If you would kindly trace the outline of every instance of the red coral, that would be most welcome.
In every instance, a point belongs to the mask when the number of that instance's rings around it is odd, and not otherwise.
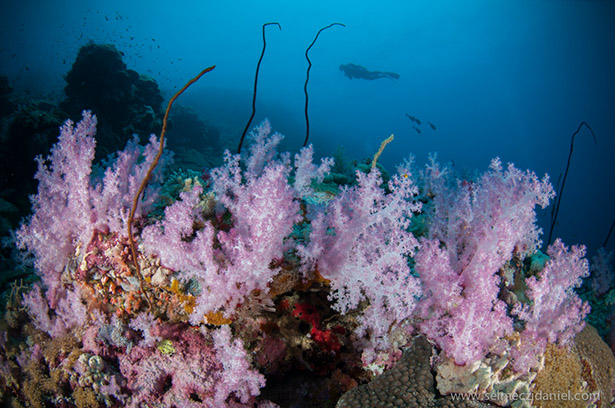
[[[307,303],[295,303],[292,315],[293,317],[297,317],[311,325],[310,336],[322,349],[338,353],[341,347],[341,344],[336,334],[344,334],[345,330],[341,326],[337,326],[332,329],[328,329],[322,330],[321,323],[321,317],[315,307]]]

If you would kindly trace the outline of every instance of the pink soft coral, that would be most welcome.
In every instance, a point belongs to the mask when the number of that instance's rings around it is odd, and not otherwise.
[[[66,290],[62,298],[60,298],[53,315],[50,315],[47,299],[43,296],[39,285],[35,285],[29,292],[23,295],[23,302],[32,318],[34,324],[37,329],[47,332],[51,337],[58,337],[65,334],[69,330],[75,327],[83,325],[87,319],[87,311],[86,307],[81,300],[81,291],[77,285],[71,290]]]
[[[373,168],[369,174],[357,172],[357,186],[344,188],[312,222],[309,244],[297,248],[306,268],[317,267],[322,276],[331,281],[333,307],[343,314],[359,307],[360,302],[367,300],[370,306],[362,312],[357,335],[371,338],[369,349],[384,349],[389,346],[388,335],[392,326],[410,317],[420,292],[417,278],[411,274],[407,259],[413,255],[418,243],[408,228],[412,212],[420,208],[412,200],[417,191],[406,171],[400,171],[389,184],[391,192],[387,195],[381,186],[382,180],[379,170]]]
[[[433,161],[427,169],[426,183],[434,197],[432,206],[428,214],[431,222],[429,236],[432,242],[425,241],[416,259],[416,269],[423,283],[425,295],[420,304],[421,317],[426,320],[421,324],[422,331],[438,344],[442,350],[458,364],[465,364],[480,360],[499,339],[512,331],[512,320],[507,314],[507,305],[498,299],[500,279],[497,273],[514,255],[522,257],[533,252],[539,244],[538,236],[540,232],[535,223],[535,205],[546,206],[554,193],[548,179],[538,180],[534,173],[520,171],[510,164],[504,172],[500,160],[494,159],[489,170],[476,181],[459,181],[455,183],[445,178],[446,174]],[[452,285],[447,291],[442,286],[446,284]],[[437,242],[444,244],[441,249]]]
[[[141,152],[134,141],[129,143],[125,151],[120,152],[116,161],[101,180],[92,180],[91,173],[95,147],[96,118],[88,111],[83,111],[83,120],[75,126],[69,119],[62,127],[58,142],[53,146],[47,160],[37,156],[38,168],[35,177],[39,182],[37,195],[32,196],[33,213],[29,220],[21,226],[16,235],[18,246],[29,251],[34,255],[37,272],[46,288],[50,307],[54,309],[65,294],[60,286],[60,277],[70,255],[75,253],[76,248],[87,246],[95,229],[103,229],[124,234],[126,216],[134,193],[153,158],[156,147],[156,140],[153,136],[144,153],[145,160],[139,163]],[[146,210],[151,201],[146,199],[139,210]]]
[[[26,224],[22,225],[17,234],[17,244],[22,248],[27,248],[35,257],[35,265],[48,291],[53,308],[59,299],[60,276],[68,258],[78,244],[86,244],[91,237],[94,226],[93,211],[90,195],[90,175],[95,146],[94,136],[96,128],[96,119],[89,111],[84,111],[82,121],[75,127],[71,121],[67,121],[62,127],[58,143],[52,147],[50,156],[45,161],[40,155],[36,158],[38,170],[35,176],[39,183],[37,195],[31,197],[33,214]]]
[[[521,346],[513,351],[514,366],[517,371],[526,371],[537,362],[537,356],[544,352],[547,342],[565,344],[584,328],[584,320],[590,309],[588,303],[581,300],[573,289],[581,285],[581,278],[588,276],[589,272],[588,262],[585,258],[585,247],[574,246],[569,250],[559,238],[546,250],[550,258],[537,277],[533,276],[525,280],[528,287],[527,295],[531,303],[523,305],[518,303],[513,311],[521,320],[525,321],[525,327],[521,334]]]
[[[145,228],[142,235],[146,251],[158,255],[165,266],[181,272],[184,279],[193,279],[199,283],[201,290],[191,317],[192,324],[198,324],[205,314],[222,310],[228,315],[254,290],[267,291],[269,283],[280,270],[271,266],[272,262],[283,258],[284,252],[289,247],[285,240],[292,232],[294,224],[301,219],[298,198],[307,191],[311,179],[320,179],[330,166],[330,161],[326,160],[318,167],[312,164],[312,148],[305,148],[296,158],[295,183],[291,185],[289,179],[293,170],[288,155],[278,156],[275,150],[282,137],[279,133],[272,134],[270,124],[266,121],[251,133],[253,142],[245,162],[245,171],[240,166],[241,156],[225,152],[224,165],[211,171],[212,189],[219,203],[218,214],[229,211],[232,224],[228,230],[216,230],[210,221],[202,219],[197,210],[203,191],[201,185],[181,194],[180,199],[165,210],[165,218],[156,225]],[[195,231],[193,225],[195,220],[205,226]]]
[[[165,406],[198,407],[220,408],[225,407],[247,407],[265,384],[264,378],[258,371],[251,369],[249,358],[240,339],[232,340],[229,328],[225,326],[211,332],[205,328],[201,331],[176,328],[168,328],[159,334],[171,337],[166,339],[173,351],[164,353],[157,348],[135,346],[130,350],[118,355],[120,370],[127,381],[126,386],[131,393],[130,407],[138,407],[145,403],[149,404],[153,403]],[[211,337],[214,343],[211,347]]]

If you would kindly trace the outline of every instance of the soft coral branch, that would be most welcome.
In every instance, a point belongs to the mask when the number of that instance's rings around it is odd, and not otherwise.
[[[74,254],[78,247],[86,248],[91,239],[95,229],[117,232],[122,232],[130,204],[125,195],[134,190],[134,180],[140,178],[144,169],[148,167],[152,159],[151,151],[156,142],[155,136],[150,141],[150,146],[145,148],[144,160],[140,163],[141,149],[133,142],[129,142],[125,150],[119,153],[117,159],[100,180],[93,179],[91,175],[95,146],[96,117],[84,110],[82,119],[76,126],[69,120],[62,127],[58,142],[53,146],[47,160],[37,156],[38,170],[35,177],[39,182],[37,195],[32,196],[33,214],[18,230],[16,236],[18,246],[34,254],[36,270],[46,288],[49,305],[53,310],[64,296],[60,280],[61,275],[70,256]]]
[[[247,169],[241,170],[241,156],[225,152],[224,165],[211,171],[212,189],[218,202],[218,216],[228,212],[231,222],[229,228],[215,229],[210,221],[202,219],[196,211],[203,189],[198,185],[190,191],[182,193],[180,199],[165,210],[165,219],[153,226],[146,227],[142,234],[146,251],[158,255],[165,266],[182,272],[183,279],[195,279],[200,285],[201,291],[196,300],[196,306],[191,317],[192,323],[198,324],[206,313],[224,310],[227,316],[232,314],[237,306],[254,290],[267,291],[269,283],[280,270],[271,263],[283,258],[284,252],[289,246],[286,238],[291,234],[294,224],[301,219],[298,198],[307,191],[309,180],[321,178],[328,169],[330,161],[326,160],[318,167],[311,164],[312,152],[308,147],[296,159],[295,179],[301,179],[293,186],[288,181],[293,170],[288,155],[278,156],[275,150],[282,136],[276,133],[271,136],[271,126],[266,121],[252,132],[253,143],[248,156],[244,160]],[[195,224],[201,225],[195,230]]]
[[[420,309],[425,320],[421,325],[424,332],[441,347],[447,355],[461,365],[480,360],[498,340],[512,331],[512,320],[507,314],[507,306],[498,298],[500,281],[498,271],[515,255],[523,257],[534,252],[539,244],[539,230],[535,223],[535,209],[537,205],[546,206],[554,194],[546,176],[540,181],[533,172],[518,170],[511,164],[504,170],[499,159],[493,159],[490,169],[475,181],[459,181],[452,183],[446,179],[447,173],[432,162],[426,172],[426,183],[434,197],[428,215],[430,222],[429,238],[436,241],[423,246],[419,252],[416,266],[426,291]],[[441,286],[448,283],[453,285],[450,291],[444,291]],[[436,242],[440,242],[444,245],[440,249]]]
[[[35,176],[39,183],[37,194],[31,197],[33,213],[27,223],[23,224],[17,233],[17,243],[19,247],[28,249],[35,257],[35,265],[47,289],[53,307],[59,299],[60,275],[68,258],[78,244],[87,244],[93,231],[93,208],[90,198],[90,177],[92,161],[94,157],[95,145],[96,117],[88,111],[83,111],[83,120],[76,125],[69,120],[62,126],[58,143],[52,147],[50,154],[45,161],[40,155],[36,158],[38,169]]]
[[[395,175],[389,184],[390,194],[385,194],[380,173],[376,168],[368,174],[357,172],[357,186],[344,188],[315,219],[312,223],[309,243],[298,247],[305,268],[317,267],[322,276],[331,281],[333,307],[341,313],[346,313],[353,309],[357,309],[362,301],[367,300],[370,306],[363,312],[357,334],[361,336],[370,334],[372,348],[383,349],[388,346],[388,334],[393,326],[410,317],[420,293],[417,277],[412,276],[408,261],[418,244],[408,227],[412,213],[421,207],[411,200],[417,192],[406,172]]]
[[[589,275],[588,261],[584,258],[585,254],[585,247],[579,246],[574,246],[569,250],[559,238],[546,250],[550,258],[541,272],[536,276],[526,278],[527,292],[530,304],[517,304],[513,311],[526,324],[521,334],[521,344],[519,348],[513,351],[515,369],[522,371],[529,369],[535,361],[537,355],[545,351],[547,342],[565,344],[584,328],[584,317],[589,313],[590,308],[587,302],[583,302],[573,290],[581,285],[581,279]]]

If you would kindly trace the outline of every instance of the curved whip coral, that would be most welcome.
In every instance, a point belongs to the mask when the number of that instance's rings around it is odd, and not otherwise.
[[[579,125],[576,131],[572,134],[569,153],[566,168],[564,173],[562,182],[559,189],[558,194],[552,214],[550,229],[547,244],[551,244],[552,236],[554,228],[556,223],[559,210],[566,180],[570,165],[572,155],[573,151],[573,146],[575,137],[580,131],[583,126],[587,127],[591,133],[593,137],[594,143],[597,145],[596,137],[594,132],[590,126],[583,120]]]
[[[265,27],[269,25],[277,25],[281,29],[281,25],[276,22],[264,23],[262,27],[263,46],[261,54],[257,64],[256,73],[255,71],[254,87],[252,103],[252,113],[245,127],[240,140],[238,147],[238,154],[241,153],[241,148],[246,134],[253,119],[255,115],[255,109],[257,89],[258,77],[259,72],[261,63],[264,56],[266,45],[265,31]]]
[[[188,82],[169,100],[163,120],[163,123],[160,138],[160,143],[158,152],[150,166],[137,191],[134,197],[127,223],[127,230],[133,261],[142,291],[148,303],[149,308],[151,309],[151,302],[146,292],[142,290],[142,285],[143,279],[137,259],[137,254],[136,247],[133,235],[132,228],[134,217],[139,200],[154,170],[158,163],[164,148],[164,138],[166,131],[169,113],[173,103],[187,88],[198,80],[204,74],[211,71],[215,68],[215,64],[203,70],[195,77]]]
[[[339,25],[340,26],[345,27],[345,25],[341,23],[333,23],[320,29],[317,33],[312,42],[308,47],[305,52],[305,56],[308,62],[308,66],[306,76],[306,80],[304,85],[305,101],[305,107],[306,129],[306,135],[305,140],[303,146],[307,146],[309,135],[309,128],[308,105],[308,94],[307,87],[309,79],[310,71],[312,64],[310,59],[308,55],[309,51],[315,43],[319,35],[322,31],[331,27],[335,25]]]

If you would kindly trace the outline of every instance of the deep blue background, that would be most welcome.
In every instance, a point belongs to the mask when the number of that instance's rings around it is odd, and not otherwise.
[[[317,1],[143,1],[5,0],[0,7],[0,74],[8,75],[15,89],[37,95],[61,95],[66,74],[80,47],[89,40],[114,43],[124,54],[128,67],[155,77],[167,97],[207,65],[218,66],[179,100],[221,129],[223,137],[236,140],[249,117],[254,71],[262,47],[261,24],[277,20],[283,28],[269,27],[267,33],[268,48],[262,66],[255,123],[268,116],[274,128],[286,135],[285,149],[297,150],[305,137],[303,86],[307,64],[303,53],[319,29],[335,21],[347,24],[324,31],[310,53],[313,64],[309,88],[311,139],[320,155],[332,155],[338,144],[352,157],[372,156],[382,139],[395,132],[396,138],[379,159],[390,169],[413,152],[419,164],[424,163],[429,152],[438,152],[441,161],[453,161],[457,167],[485,170],[495,155],[522,168],[550,174],[554,183],[565,167],[571,135],[581,121],[588,121],[597,135],[598,147],[585,129],[578,135],[556,233],[568,244],[585,243],[592,253],[603,242],[615,213],[615,1],[527,0]],[[337,67],[351,61],[371,69],[398,72],[400,80],[348,80]],[[435,132],[423,123],[421,135],[415,132],[405,112],[438,126]],[[607,247],[615,248],[615,236]]]

